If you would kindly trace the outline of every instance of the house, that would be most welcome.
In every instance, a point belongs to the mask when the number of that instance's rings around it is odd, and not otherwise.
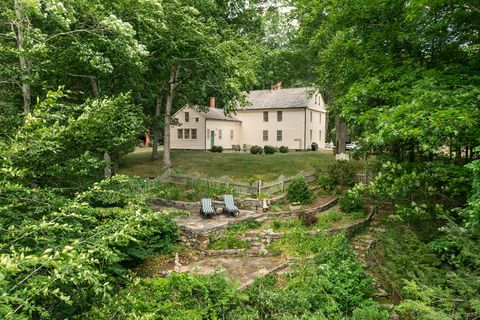
[[[247,93],[247,105],[243,108],[237,110],[235,115],[225,115],[222,109],[215,108],[215,99],[211,97],[209,110],[203,110],[197,106],[188,105],[179,110],[174,116],[177,120],[178,125],[171,126],[171,149],[186,149],[209,150],[213,145],[221,146],[225,149],[231,149],[233,145],[285,146],[293,150],[308,150],[313,142],[324,148],[327,130],[327,114],[324,101],[321,94],[305,87],[284,89],[272,86],[272,90],[255,90]]]

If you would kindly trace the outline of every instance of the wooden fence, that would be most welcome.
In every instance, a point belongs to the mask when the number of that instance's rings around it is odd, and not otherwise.
[[[175,173],[169,174],[163,177],[164,180],[174,184],[182,185],[186,185],[198,183],[214,186],[220,186],[225,185],[235,190],[238,194],[247,195],[257,195],[261,193],[270,194],[282,193],[285,192],[291,182],[298,177],[304,177],[308,183],[313,182],[317,179],[316,173],[305,173],[301,172],[295,176],[288,177],[280,176],[275,181],[267,182],[261,180],[257,180],[251,183],[236,181],[226,177],[223,178],[211,179],[203,177],[188,176]],[[369,183],[371,177],[365,172],[356,174],[357,183]]]
[[[289,185],[296,177],[303,176],[307,182],[312,182],[316,180],[316,175],[313,173],[301,173],[295,176],[289,177],[280,176],[277,180],[269,182],[265,182],[261,180],[257,180],[251,183],[236,181],[226,178],[212,179],[201,177],[197,177],[187,176],[173,173],[163,177],[164,180],[174,184],[185,185],[199,183],[209,185],[218,185],[216,186],[225,185],[233,189],[238,193],[244,195],[251,195],[263,193],[270,194],[274,194],[280,192],[284,192]]]

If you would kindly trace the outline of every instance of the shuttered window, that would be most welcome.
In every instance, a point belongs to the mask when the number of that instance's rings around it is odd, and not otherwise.
[[[183,139],[183,130],[182,129],[178,129],[177,133],[178,131],[178,139]]]
[[[277,130],[277,141],[282,141],[283,135],[282,130]]]
[[[277,111],[277,121],[279,121],[279,122],[283,120],[283,112],[281,111]]]
[[[219,139],[222,139],[222,130],[219,130]]]
[[[268,132],[269,131],[265,130],[263,132],[263,141],[268,141]]]
[[[191,139],[195,139],[193,140],[197,139],[197,129],[191,129]]]
[[[263,114],[263,118],[264,122],[268,122],[269,118],[268,120],[268,111],[264,111]]]
[[[186,112],[184,113],[185,117],[185,122],[189,122],[189,112]]]
[[[184,129],[184,138],[186,139],[190,139],[190,129]]]

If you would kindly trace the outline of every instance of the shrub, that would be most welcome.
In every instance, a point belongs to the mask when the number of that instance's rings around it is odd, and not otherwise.
[[[379,309],[377,305],[368,305],[355,309],[353,312],[352,316],[352,320],[362,320],[366,319],[371,320],[387,320],[389,319],[389,315],[388,311],[380,309]]]
[[[252,146],[250,150],[251,153],[254,154],[261,154],[263,153],[263,149],[259,146],[255,145],[257,146]]]
[[[265,147],[264,145],[264,150],[265,154],[274,154],[276,152],[275,147],[270,146],[266,145]]]
[[[322,190],[329,191],[333,191],[335,188],[336,184],[336,180],[332,177],[329,175],[319,175],[317,180],[317,184],[319,185]]]
[[[223,152],[223,147],[221,146],[212,146],[211,151],[211,152],[215,152],[219,153]]]
[[[341,210],[347,213],[362,212],[365,210],[361,194],[357,192],[352,191],[348,191],[339,199],[339,203]]]
[[[287,146],[282,146],[279,148],[279,152],[282,153],[288,153],[289,150]]]
[[[351,161],[336,161],[327,167],[327,173],[329,178],[333,181],[335,181],[335,184],[344,187],[351,187],[355,184],[356,172],[354,165]]]
[[[313,195],[312,191],[308,188],[308,184],[304,177],[296,177],[290,184],[288,188],[287,197],[288,202],[299,202],[303,204],[310,204],[313,200]]]

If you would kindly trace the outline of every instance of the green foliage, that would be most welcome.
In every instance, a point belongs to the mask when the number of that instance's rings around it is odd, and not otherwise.
[[[480,229],[480,161],[478,160],[473,162],[467,166],[471,171],[473,175],[472,180],[473,180],[472,185],[472,191],[470,196],[468,200],[469,209],[467,211],[468,216],[466,226],[476,230]]]
[[[0,252],[3,262],[0,266],[1,281],[0,294],[7,298],[0,301],[0,316],[13,315],[60,319],[79,314],[86,306],[111,294],[114,287],[125,281],[127,274],[125,267],[137,264],[153,254],[166,253],[171,251],[177,240],[177,231],[175,223],[166,216],[127,201],[114,192],[115,201],[105,201],[106,195],[117,186],[119,181],[100,183],[92,189],[79,196],[78,200],[57,196],[52,189],[37,189],[10,182],[0,184],[0,194],[11,193],[11,197],[2,197],[0,201],[0,212],[18,211],[21,215],[2,215],[1,223],[4,230],[0,236]],[[95,199],[92,203],[102,205],[97,208],[80,199]],[[18,197],[25,197],[26,205],[18,206]],[[78,286],[83,287],[80,292]]]
[[[324,238],[320,236],[310,237],[309,248],[316,254],[314,259],[306,260],[304,264],[298,265],[282,277],[269,276],[257,279],[253,286],[247,289],[247,293],[250,297],[249,304],[258,310],[260,318],[269,319],[287,318],[297,316],[308,318],[315,318],[342,319],[346,316],[350,315],[353,310],[369,302],[371,290],[370,280],[356,260],[349,245],[344,237],[336,237]],[[299,240],[299,246],[306,245]]]
[[[350,319],[355,320],[387,320],[389,319],[389,315],[388,311],[379,309],[377,305],[371,304],[373,305],[368,305],[363,307],[357,308],[353,311],[352,318]]]
[[[250,152],[253,154],[261,154],[263,153],[263,149],[259,146],[253,146],[250,148]]]
[[[275,147],[269,146],[267,145],[263,147],[265,154],[274,154],[276,151]]]
[[[335,180],[335,184],[344,187],[351,187],[355,184],[356,180],[356,167],[354,163],[350,161],[336,161],[327,167],[327,173],[329,177],[333,180]]]
[[[221,146],[212,146],[211,151],[212,152],[220,153],[223,152],[223,147]]]
[[[279,148],[279,152],[282,153],[288,153],[289,150],[287,146],[280,146]]]
[[[363,202],[362,195],[357,192],[355,191],[357,190],[349,190],[341,197],[340,197],[339,201],[340,209],[344,212],[348,213],[363,212],[365,211],[364,203]]]
[[[477,293],[480,288],[480,273],[478,272],[480,252],[477,243],[478,235],[475,235],[470,231],[451,223],[446,227],[442,228],[441,235],[430,241],[432,237],[429,230],[418,229],[401,222],[397,219],[392,219],[386,230],[379,239],[379,244],[382,249],[375,253],[379,261],[383,261],[383,272],[399,291],[404,299],[397,310],[402,314],[406,315],[414,313],[423,319],[460,319],[469,312],[477,312],[478,304]]]
[[[250,243],[247,242],[243,240],[239,240],[236,236],[229,234],[227,234],[227,235],[209,243],[209,244],[206,249],[213,250],[238,249],[246,249],[250,248]]]
[[[325,191],[331,191],[335,190],[336,186],[336,180],[328,175],[318,174],[317,183],[322,190]]]
[[[225,280],[222,275],[212,276],[202,276],[183,274],[173,274],[167,278],[161,278],[157,277],[150,280],[143,280],[135,283],[119,293],[116,297],[105,302],[87,314],[85,318],[96,319],[110,319],[114,317],[122,319],[133,318],[147,319],[151,318],[174,319],[216,319],[229,318],[228,314],[234,314],[238,305],[246,299],[245,294],[240,293],[235,286]]]
[[[122,153],[133,149],[137,142],[137,134],[141,132],[142,122],[142,117],[138,108],[130,103],[129,95],[121,95],[116,98],[88,101],[81,105],[64,105],[60,101],[65,98],[61,91],[49,92],[46,99],[37,104],[33,113],[18,130],[12,142],[5,149],[1,150],[0,155],[8,165],[22,171],[22,181],[43,186],[62,187],[72,190],[82,189],[101,177],[101,169],[107,166],[105,162],[99,160],[105,151],[110,152],[114,160]]]
[[[255,220],[248,220],[232,225],[219,237],[210,242],[207,249],[219,250],[228,249],[246,249],[250,248],[250,244],[244,240],[240,240],[239,237],[244,234],[246,230],[259,228],[261,225],[261,223]]]
[[[297,177],[289,184],[287,193],[287,197],[286,197],[289,202],[298,202],[302,204],[308,204],[312,202],[314,197],[312,191],[309,189],[307,181],[302,177]]]

